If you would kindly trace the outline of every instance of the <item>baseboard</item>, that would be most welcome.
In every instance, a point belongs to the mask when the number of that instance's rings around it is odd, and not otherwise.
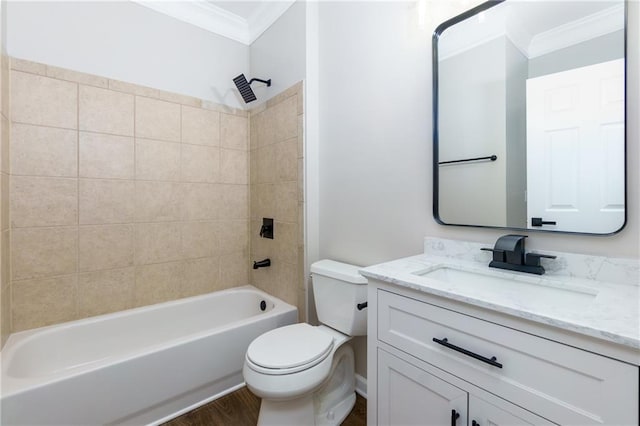
[[[360,395],[364,398],[367,399],[367,379],[361,376],[362,375],[355,374],[356,383],[355,385],[355,389],[356,393]]]

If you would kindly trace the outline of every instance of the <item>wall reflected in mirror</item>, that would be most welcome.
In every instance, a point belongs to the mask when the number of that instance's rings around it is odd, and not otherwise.
[[[617,232],[625,224],[625,1],[507,1],[484,4],[443,24],[434,33],[434,91],[435,95],[434,170],[434,216],[443,224],[535,229],[602,234]]]

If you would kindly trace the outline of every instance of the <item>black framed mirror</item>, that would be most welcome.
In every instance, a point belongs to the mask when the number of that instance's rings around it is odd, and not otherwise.
[[[434,122],[433,145],[433,215],[438,224],[448,225],[533,230],[607,235],[619,232],[626,224],[626,0],[585,1],[527,1],[497,0],[484,3],[439,25],[433,35],[433,100]]]

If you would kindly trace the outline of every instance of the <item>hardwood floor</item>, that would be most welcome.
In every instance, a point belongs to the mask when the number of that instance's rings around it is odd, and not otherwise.
[[[254,395],[245,387],[174,419],[164,424],[164,426],[250,426],[256,425],[260,406],[260,399]],[[342,426],[366,426],[366,400],[359,395],[357,395],[356,403],[352,411],[342,424]]]

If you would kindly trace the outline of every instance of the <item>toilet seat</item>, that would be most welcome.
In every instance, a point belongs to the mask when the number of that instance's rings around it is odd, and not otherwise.
[[[275,375],[283,375],[296,373],[313,367],[325,360],[331,353],[334,347],[334,340],[331,335],[322,331],[318,328],[305,323],[300,323],[271,330],[255,339],[250,345],[246,353],[247,365],[253,370],[262,374]]]

